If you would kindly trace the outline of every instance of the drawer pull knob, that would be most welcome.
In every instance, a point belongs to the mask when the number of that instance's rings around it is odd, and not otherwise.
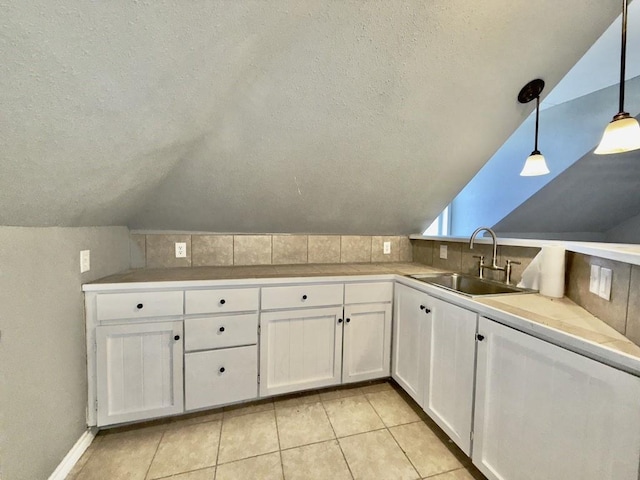
[[[346,323],[348,323],[350,322],[350,318],[346,318],[345,322],[346,320]]]
[[[340,317],[338,320],[338,323],[342,323],[343,321],[342,317],[341,319]]]
[[[223,332],[225,331],[225,327],[224,326],[220,326],[222,327],[219,327],[219,332]]]
[[[304,294],[303,296],[302,294],[302,299],[303,301],[307,299],[308,298],[306,294]]]
[[[140,304],[137,304],[136,308],[139,310],[143,308],[143,304],[142,303],[138,303]]]
[[[221,299],[219,303],[222,305],[224,305],[226,303],[225,299]]]
[[[481,334],[477,334],[477,336],[476,337],[478,341],[482,341],[484,340],[485,336]]]
[[[224,373],[225,372],[225,368],[224,367],[220,367],[219,371],[220,373]]]
[[[426,314],[427,314],[431,313],[431,309],[425,308],[425,310],[424,310]]]
[[[174,338],[174,340],[178,341],[180,339],[180,335],[175,335]]]
[[[420,310],[424,310],[425,308],[425,306],[424,305],[420,305]]]

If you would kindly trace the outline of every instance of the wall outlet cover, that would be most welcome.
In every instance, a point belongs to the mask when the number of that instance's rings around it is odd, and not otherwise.
[[[186,258],[186,243],[184,242],[176,242],[175,245],[175,257],[178,258]]]
[[[447,259],[448,250],[448,246],[446,245],[440,245],[440,251],[439,253],[440,259]]]
[[[90,270],[90,250],[82,250],[80,253],[80,273],[84,273]]]
[[[612,280],[612,270],[607,268],[601,268],[600,273],[599,296],[604,299],[608,301],[610,300]]]
[[[594,294],[599,295],[600,275],[600,266],[596,265],[591,265],[590,276],[589,291]]]
[[[390,254],[391,252],[391,243],[390,241],[386,241],[384,242],[383,243],[383,254]]]

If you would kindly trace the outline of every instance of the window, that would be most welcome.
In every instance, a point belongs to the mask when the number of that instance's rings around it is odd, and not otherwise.
[[[451,211],[449,204],[433,222],[424,232],[423,235],[428,236],[448,236],[450,231],[451,217]]]

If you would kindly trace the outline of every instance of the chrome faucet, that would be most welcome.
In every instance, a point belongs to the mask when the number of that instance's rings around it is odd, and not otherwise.
[[[490,228],[486,227],[478,227],[473,233],[470,238],[469,248],[473,250],[474,241],[479,232],[484,231],[488,232],[491,236],[493,241],[493,247],[492,254],[491,265],[484,265],[484,258],[482,255],[480,258],[479,271],[479,277],[483,279],[483,270],[486,268],[493,270],[502,271],[506,271],[505,267],[501,267],[497,265],[497,238],[494,231]]]

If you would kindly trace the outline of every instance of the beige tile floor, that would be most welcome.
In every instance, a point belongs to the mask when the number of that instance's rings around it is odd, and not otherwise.
[[[428,478],[434,480],[485,480],[459,450],[405,393],[389,382],[375,383],[287,396],[155,422],[102,431],[66,479],[71,480],[149,480],[170,478],[177,480],[403,480]]]

